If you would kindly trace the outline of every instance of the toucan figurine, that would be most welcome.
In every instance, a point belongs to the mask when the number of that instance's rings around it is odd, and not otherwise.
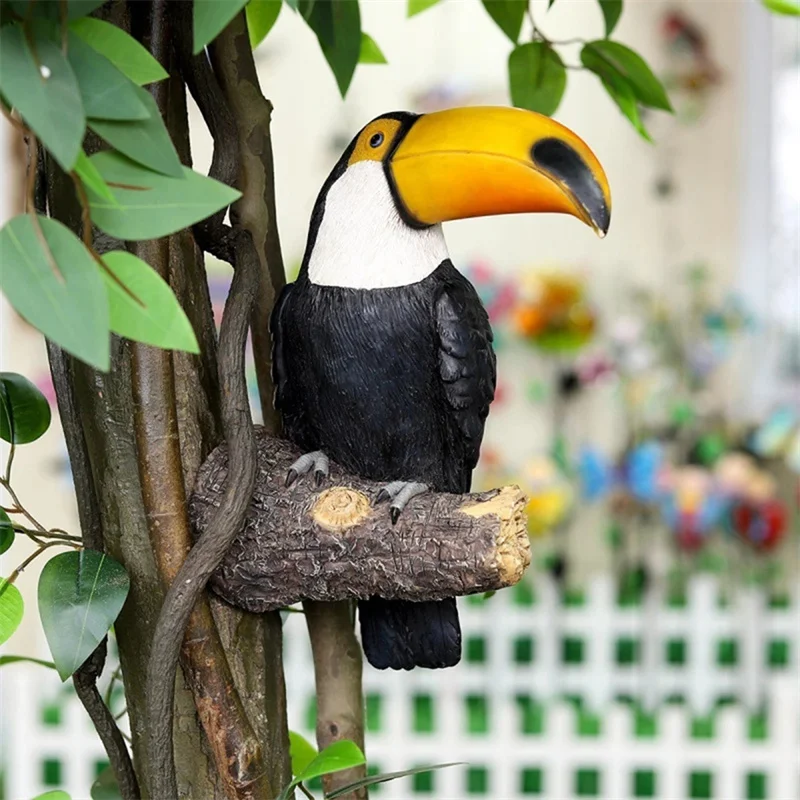
[[[404,112],[386,113],[366,125],[348,146],[324,184],[314,206],[305,254],[297,280],[283,289],[272,316],[273,364],[277,408],[282,412],[285,433],[305,454],[289,469],[287,484],[312,473],[320,485],[327,475],[329,457],[354,474],[385,483],[375,502],[388,502],[393,524],[411,499],[426,491],[468,493],[495,387],[496,370],[489,319],[472,284],[456,270],[449,257],[441,223],[453,219],[524,212],[560,212],[574,215],[604,235],[610,222],[610,196],[606,176],[596,157],[576,134],[546,116],[513,108],[471,107],[418,115]],[[444,668],[460,660],[461,636],[455,598],[426,602],[375,598],[359,602],[362,646],[369,662],[378,669]]]

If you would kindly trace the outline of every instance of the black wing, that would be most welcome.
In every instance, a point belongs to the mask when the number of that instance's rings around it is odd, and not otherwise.
[[[291,391],[284,349],[284,334],[285,326],[284,319],[294,284],[286,284],[282,290],[273,308],[270,320],[270,331],[272,339],[272,376],[275,389],[275,408],[284,413],[291,404],[289,398]]]
[[[281,292],[274,306],[270,322],[270,331],[272,338],[272,374],[275,391],[275,408],[282,414],[283,430],[285,435],[301,447],[305,447],[307,435],[305,420],[304,406],[298,392],[298,387],[292,377],[287,350],[291,340],[291,322],[294,284],[287,284]]]
[[[446,472],[450,485],[447,490],[457,492],[469,491],[472,471],[478,460],[485,422],[496,386],[496,360],[492,346],[493,336],[487,314],[473,286],[453,268],[451,275],[438,295],[435,304],[435,317],[439,348],[439,369],[446,405],[446,421],[449,456]]]

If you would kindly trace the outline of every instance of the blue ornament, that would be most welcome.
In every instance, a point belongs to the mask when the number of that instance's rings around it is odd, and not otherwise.
[[[589,501],[593,501],[605,495],[612,487],[614,480],[614,470],[609,460],[597,449],[589,446],[585,446],[580,449],[577,466],[583,497]]]
[[[644,502],[652,502],[657,500],[662,494],[659,479],[664,459],[662,447],[658,442],[650,441],[637,446],[628,455],[625,467],[625,477],[628,488],[632,495],[637,499]]]

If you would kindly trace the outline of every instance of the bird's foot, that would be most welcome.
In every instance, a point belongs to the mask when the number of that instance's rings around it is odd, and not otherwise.
[[[288,489],[298,478],[307,474],[313,469],[315,484],[318,488],[329,474],[329,460],[326,454],[321,451],[314,451],[303,455],[292,464],[286,475],[285,485]]]
[[[429,487],[424,483],[400,481],[394,481],[383,487],[379,492],[376,498],[376,502],[380,503],[391,499],[390,514],[393,526],[396,523],[403,509],[412,498],[428,491]]]

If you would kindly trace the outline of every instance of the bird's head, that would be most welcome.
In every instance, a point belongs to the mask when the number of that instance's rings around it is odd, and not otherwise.
[[[385,114],[368,123],[354,138],[323,187],[314,216],[306,261],[326,283],[332,270],[342,273],[342,260],[359,259],[348,270],[380,271],[382,259],[418,263],[421,257],[432,261],[446,253],[439,224],[445,221],[491,215],[533,212],[565,213],[577,217],[603,237],[609,227],[611,202],[607,178],[597,158],[579,136],[551,118],[525,110],[500,107],[464,107],[421,115],[399,112]],[[362,286],[397,285],[398,275]],[[409,278],[420,278],[407,270]]]

